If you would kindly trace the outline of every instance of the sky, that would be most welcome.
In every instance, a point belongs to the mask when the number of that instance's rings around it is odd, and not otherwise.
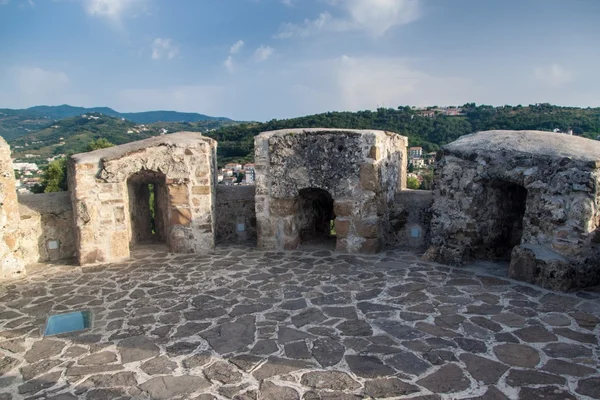
[[[461,105],[468,102],[491,105],[548,103],[576,106],[600,106],[600,23],[600,0],[0,0],[0,108],[22,108],[39,105],[107,106],[121,112],[172,110],[259,121],[333,111],[351,111],[410,105]]]

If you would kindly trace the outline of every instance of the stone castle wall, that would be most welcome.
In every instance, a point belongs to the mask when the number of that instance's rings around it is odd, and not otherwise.
[[[9,146],[4,139],[0,136],[0,274],[3,279],[15,278],[25,273],[25,264],[22,253],[20,249],[19,226],[20,215],[15,183],[15,179]]]
[[[150,239],[164,241],[172,252],[197,252],[213,248],[216,243],[255,242],[264,249],[296,249],[305,236],[329,230],[320,220],[334,220],[338,252],[376,252],[387,246],[423,250],[429,246],[424,258],[457,265],[475,260],[508,260],[510,277],[562,291],[600,283],[600,144],[581,138],[538,132],[491,131],[468,135],[444,147],[436,165],[433,192],[406,190],[406,138],[388,132],[316,129],[299,129],[263,133],[255,138],[257,186],[215,186],[216,142],[195,133],[177,133],[72,157],[69,167],[70,192],[16,197],[9,145],[0,139],[0,251],[3,279],[24,275],[24,264],[65,259],[77,254],[79,263],[110,262],[129,257],[130,247]],[[150,227],[146,202],[150,190],[154,190],[157,210],[154,229]]]
[[[76,256],[76,246],[73,221],[73,215],[69,192],[22,195],[18,197],[20,205],[20,223],[19,227],[20,235],[20,246],[23,254],[23,258],[26,264],[70,259]]]
[[[394,247],[414,249],[420,251],[425,250],[430,242],[430,232],[431,208],[433,201],[433,192],[424,190],[404,190],[396,193],[394,203],[390,213],[390,221],[389,246]]]
[[[255,185],[234,186],[216,185],[216,239],[217,243],[229,243],[256,242],[256,225],[255,202]]]
[[[130,257],[130,245],[137,244],[139,238],[147,239],[146,234],[137,235],[143,227],[136,223],[141,217],[136,207],[130,208],[132,200],[135,204],[139,199],[129,199],[132,193],[139,194],[144,185],[153,184],[157,189],[156,200],[157,208],[156,215],[157,229],[164,228],[158,238],[166,243],[171,252],[190,253],[214,248],[215,199],[216,141],[193,132],[181,132],[72,156],[69,163],[69,185],[74,212],[74,220],[78,250],[78,263],[83,264],[121,260]]]
[[[600,282],[600,249],[597,240],[600,223],[599,203],[600,143],[583,138],[532,131],[490,131],[464,136],[443,148],[443,156],[436,166],[434,198],[431,227],[432,243],[437,261],[453,264],[480,259],[511,259],[509,272],[512,277],[557,290],[567,290]]]

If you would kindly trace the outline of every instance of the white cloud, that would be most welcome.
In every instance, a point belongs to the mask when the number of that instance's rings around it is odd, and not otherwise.
[[[266,60],[274,53],[274,49],[271,47],[262,45],[258,48],[257,48],[254,54],[254,60],[257,62],[262,62]]]
[[[410,23],[420,17],[421,13],[420,0],[329,0],[330,4],[342,9],[343,16],[338,18],[334,17],[329,12],[323,12],[314,20],[307,19],[301,24],[287,23],[282,25],[275,37],[281,39],[296,37],[304,37],[322,32],[339,32],[355,30],[363,31],[375,36],[381,36],[393,27]]]
[[[573,74],[565,69],[559,64],[553,64],[546,67],[538,67],[534,68],[533,73],[534,78],[539,82],[545,85],[550,86],[560,86],[573,81]]]
[[[230,54],[235,54],[239,52],[244,45],[244,41],[243,40],[239,40],[231,46],[230,50]]]
[[[179,54],[179,47],[174,44],[171,39],[165,38],[156,38],[153,43],[152,48],[152,60],[168,59],[172,59]]]
[[[235,67],[233,59],[234,58],[230,55],[223,63],[228,72],[232,73],[235,71]]]
[[[83,0],[83,4],[86,11],[89,15],[107,18],[118,22],[125,13],[132,12],[144,7],[145,0]]]

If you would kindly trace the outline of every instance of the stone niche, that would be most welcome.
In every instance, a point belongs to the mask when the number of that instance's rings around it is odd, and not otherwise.
[[[513,278],[540,285],[546,288],[563,291],[600,283],[600,142],[572,136],[538,131],[486,131],[465,136],[443,148],[436,165],[434,199],[432,208],[431,237],[432,246],[427,255],[443,263],[458,264],[473,260],[510,260],[509,275]]]
[[[335,240],[336,251],[355,253],[371,253],[380,251],[386,243],[389,230],[389,214],[397,191],[406,188],[407,138],[391,132],[368,130],[315,129],[296,129],[265,132],[255,137],[257,242],[259,248],[268,249],[289,250],[298,248],[302,243],[320,243],[329,239]]]
[[[214,248],[215,194],[216,142],[195,132],[180,132],[72,156],[69,162],[69,183],[73,207],[78,261],[81,265],[102,262],[111,262],[128,258],[132,247],[142,244],[165,243],[170,251],[178,253],[192,253]],[[151,211],[151,197],[154,204],[154,212]]]

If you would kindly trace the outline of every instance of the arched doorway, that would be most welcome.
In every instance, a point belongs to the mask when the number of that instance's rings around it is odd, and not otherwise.
[[[168,234],[167,230],[168,212],[168,203],[169,199],[166,184],[166,179],[164,174],[155,171],[143,170],[130,176],[127,181],[129,200],[130,222],[131,235],[130,236],[130,247],[132,248],[138,245],[154,244],[161,243],[168,244]]]
[[[328,247],[335,248],[335,243],[336,237],[333,225],[335,219],[334,208],[334,201],[332,197],[326,190],[315,188],[306,188],[299,191],[297,206],[298,208],[297,217],[300,240],[301,245],[308,246]]]

